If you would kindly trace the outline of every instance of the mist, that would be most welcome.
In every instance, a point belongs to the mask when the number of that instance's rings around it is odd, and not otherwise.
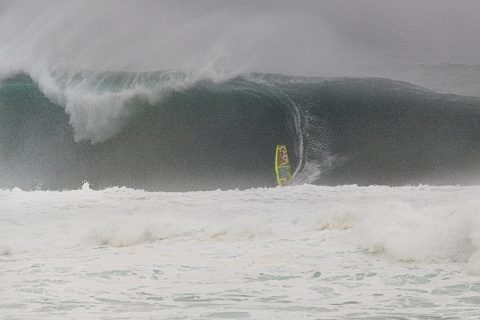
[[[206,74],[235,74],[247,72],[262,72],[312,76],[381,76],[405,79],[421,79],[422,74],[417,66],[451,64],[477,64],[480,58],[480,43],[477,38],[480,33],[480,2],[474,1],[337,1],[145,1],[1,1],[0,6],[0,70],[4,73],[42,68],[47,69],[57,68],[131,71],[180,70]]]

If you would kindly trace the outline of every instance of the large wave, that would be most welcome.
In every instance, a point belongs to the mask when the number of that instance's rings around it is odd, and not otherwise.
[[[440,94],[403,82],[376,78],[311,78],[266,74],[247,74],[223,81],[213,81],[178,72],[152,72],[144,73],[83,71],[72,73],[56,71],[42,78],[20,73],[4,79],[0,86],[0,187],[59,189],[77,188],[86,179],[96,188],[120,185],[151,190],[191,190],[225,188],[241,188],[274,185],[273,157],[275,144],[287,144],[295,169],[295,183],[340,184],[378,184],[397,185],[427,183],[432,184],[467,184],[478,183],[480,164],[480,98]]]

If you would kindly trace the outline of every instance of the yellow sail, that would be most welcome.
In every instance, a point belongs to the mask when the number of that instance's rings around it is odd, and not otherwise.
[[[278,186],[284,186],[290,182],[292,178],[291,171],[290,163],[287,150],[286,145],[276,145],[275,166],[276,178]]]

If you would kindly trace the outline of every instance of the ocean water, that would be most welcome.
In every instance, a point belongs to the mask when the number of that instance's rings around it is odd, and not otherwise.
[[[478,319],[480,299],[480,187],[444,186],[367,187],[351,186],[332,187],[305,185],[277,188],[256,188],[244,190],[186,192],[182,193],[154,192],[124,188],[91,190],[86,182],[80,190],[64,191],[23,191],[18,188],[0,191],[0,313],[4,319]]]
[[[480,74],[478,37],[479,5],[430,2],[349,1],[122,1],[0,0],[0,320],[61,319],[253,319],[453,320],[480,319]],[[286,144],[294,178],[288,187],[276,188],[274,165],[275,146]]]
[[[376,78],[313,78],[266,74],[244,74],[219,82],[208,79],[191,79],[188,74],[180,72],[129,72],[58,71],[47,72],[40,77],[23,73],[12,75],[0,81],[0,187],[9,188],[56,190],[78,189],[86,179],[94,190],[122,186],[153,191],[182,191],[227,189],[275,186],[273,163],[276,144],[286,144],[295,174],[295,184],[308,183],[333,186],[346,184],[395,186],[424,184],[435,185],[478,185],[480,181],[480,98],[437,93],[405,82]]]
[[[42,74],[14,73],[0,81],[0,315],[2,319],[479,319],[480,309],[480,160],[480,98],[437,93],[405,82],[375,78],[312,78],[267,74],[245,74],[222,80],[192,79],[187,73],[166,71],[135,73],[56,70]],[[287,144],[295,177],[289,187],[276,188],[273,166],[275,144]]]

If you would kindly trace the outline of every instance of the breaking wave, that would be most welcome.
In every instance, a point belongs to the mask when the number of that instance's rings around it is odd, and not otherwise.
[[[204,190],[220,188],[240,188],[274,186],[273,157],[275,144],[286,144],[295,169],[295,183],[385,185],[426,184],[474,184],[479,182],[480,156],[480,98],[440,94],[404,82],[375,78],[312,78],[265,74],[247,74],[228,79],[213,79],[179,72],[99,72],[87,71],[70,73],[58,70],[41,76],[21,73],[4,77],[0,85],[0,187],[20,187],[24,189],[76,189],[87,179],[95,189],[119,185],[150,190]]]

